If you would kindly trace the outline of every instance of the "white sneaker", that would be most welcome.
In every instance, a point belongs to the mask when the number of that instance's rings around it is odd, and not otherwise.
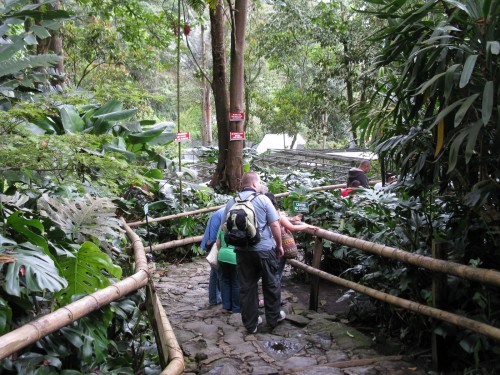
[[[282,310],[280,310],[280,316],[277,320],[277,322],[279,322],[283,321],[286,317],[286,313]]]
[[[250,333],[256,333],[259,325],[261,325],[263,320],[262,320],[261,316],[259,316],[257,321],[257,325],[253,331]]]

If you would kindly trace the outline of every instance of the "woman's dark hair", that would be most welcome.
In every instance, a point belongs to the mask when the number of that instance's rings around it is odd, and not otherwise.
[[[264,194],[270,199],[270,200],[275,208],[278,208],[278,205],[275,197],[273,193],[268,192]]]

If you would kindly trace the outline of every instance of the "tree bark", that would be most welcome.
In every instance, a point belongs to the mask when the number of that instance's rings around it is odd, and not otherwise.
[[[233,17],[231,40],[231,68],[230,91],[230,112],[244,112],[244,56],[245,44],[246,22],[248,10],[248,0],[236,0]],[[225,177],[228,182],[228,187],[230,191],[239,191],[243,172],[243,155],[244,141],[234,141],[229,143],[228,156],[226,163]],[[229,132],[244,132],[244,121],[232,121],[229,125]]]
[[[218,0],[214,8],[210,7],[209,11],[211,26],[213,72],[212,89],[214,97],[217,124],[219,155],[216,170],[212,178],[210,185],[214,187],[218,186],[227,192],[227,184],[225,171],[229,142],[229,92],[227,82],[226,62],[224,25],[225,27],[224,14],[224,8],[221,0]]]

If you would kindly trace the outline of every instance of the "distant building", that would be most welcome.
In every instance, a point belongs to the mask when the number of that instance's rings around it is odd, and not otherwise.
[[[293,139],[294,138],[286,134],[266,134],[262,140],[256,148],[257,154],[261,154],[269,150],[280,149],[290,149]],[[302,136],[298,133],[293,149],[303,149],[306,143]]]

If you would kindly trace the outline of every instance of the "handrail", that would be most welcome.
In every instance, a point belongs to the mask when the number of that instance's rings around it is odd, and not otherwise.
[[[174,332],[163,307],[156,293],[154,291],[152,299],[154,320],[158,324],[157,331],[159,335],[160,343],[156,343],[160,353],[167,357],[163,359],[163,362],[167,363],[167,365],[160,375],[176,375],[180,374],[184,371],[185,365],[182,349],[181,349],[175,336]],[[147,262],[145,255],[145,249],[139,236],[122,220],[122,224],[132,244],[134,250],[134,254],[140,254],[140,258]],[[159,348],[165,348],[167,352],[164,352]],[[155,290],[153,286],[151,290]],[[149,283],[152,286],[152,282]]]
[[[363,240],[347,236],[321,229],[308,229],[303,231],[319,237],[351,247],[379,255],[438,272],[450,274],[468,279],[469,280],[485,283],[496,286],[500,286],[500,272],[492,269],[477,268],[456,263],[433,258],[408,252],[400,249]]]
[[[483,323],[442,310],[405,299],[367,287],[357,283],[338,277],[304,264],[294,259],[290,259],[286,261],[294,267],[302,269],[307,272],[339,285],[349,288],[377,299],[433,318],[449,322],[458,326],[466,328],[490,337],[494,339],[500,340],[500,329],[496,327]]]
[[[126,223],[131,227],[133,227],[149,223],[155,222],[159,222],[173,219],[188,216],[215,211],[221,208],[225,207],[225,205],[221,205],[187,212],[175,214],[170,215],[158,218],[151,218],[146,221],[138,221]],[[333,185],[322,186],[311,188],[310,187],[309,191],[317,191],[337,189],[346,187],[346,183]],[[290,195],[290,192],[281,193],[275,194],[275,198],[284,197]],[[374,184],[378,181],[373,181],[369,184]]]

